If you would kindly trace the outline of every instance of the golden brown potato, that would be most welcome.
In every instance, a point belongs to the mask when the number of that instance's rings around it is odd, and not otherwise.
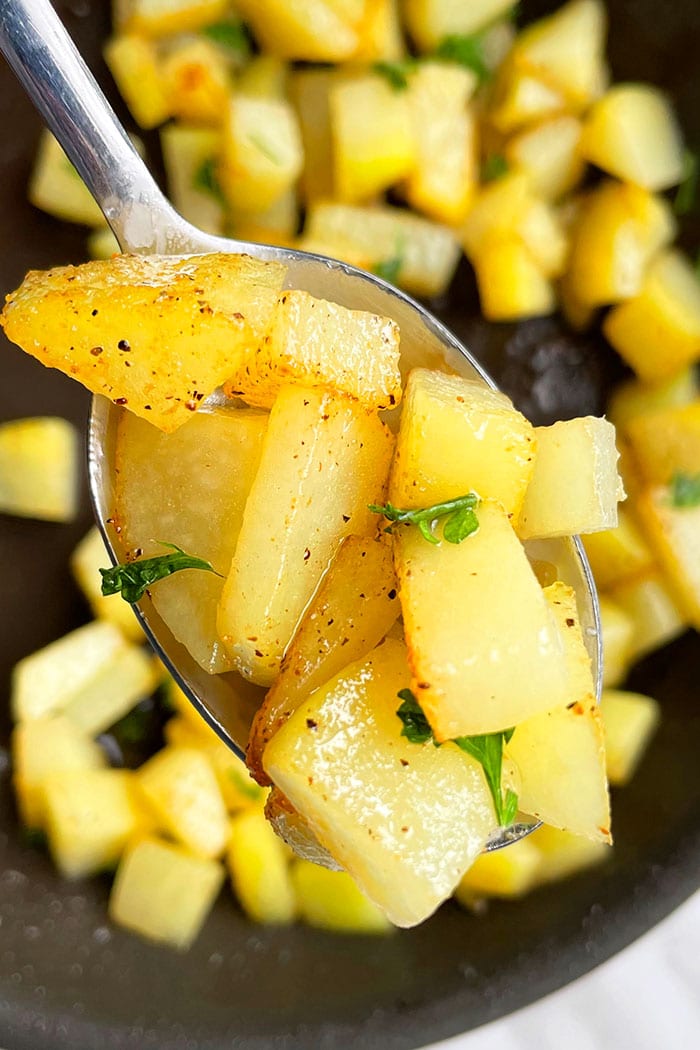
[[[20,288],[8,296],[1,320],[7,337],[49,367],[55,367],[84,384],[92,392],[104,395],[167,432],[177,429],[228,376],[236,362],[253,350],[267,326],[286,270],[278,263],[263,263],[243,255],[211,254],[203,256],[125,256],[42,272],[30,271]]]

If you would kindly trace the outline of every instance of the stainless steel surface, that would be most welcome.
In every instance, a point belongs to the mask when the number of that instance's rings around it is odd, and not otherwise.
[[[414,301],[380,279],[340,262],[298,251],[220,238],[203,233],[177,214],[156,185],[47,0],[0,0],[0,49],[96,199],[124,251],[139,253],[194,254],[206,252],[245,252],[263,260],[279,260],[287,266],[286,287],[299,288],[352,309],[362,309],[393,317],[401,327],[402,367],[445,365],[496,388],[494,383],[468,351],[435,317]],[[150,641],[202,715],[227,744],[242,754],[253,709],[241,693],[238,676],[208,676],[178,643],[147,600],[140,603],[139,614]],[[94,399],[89,429],[89,469],[91,493],[96,517],[115,562],[124,557],[118,537],[109,522],[113,508],[113,463],[117,420],[122,410],[100,397]],[[559,566],[562,576],[575,586],[599,695],[601,686],[600,629],[597,601],[588,566],[579,541],[562,540],[549,543],[547,558]],[[489,850],[516,840],[512,833],[489,842]]]

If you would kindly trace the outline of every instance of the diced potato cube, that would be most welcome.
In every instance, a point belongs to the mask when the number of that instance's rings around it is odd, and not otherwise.
[[[67,522],[73,520],[77,513],[79,472],[78,453],[78,437],[74,426],[65,419],[57,417],[34,417],[8,421],[0,424],[0,512],[48,521]]]
[[[216,127],[223,123],[232,89],[232,82],[229,64],[226,57],[213,41],[195,37],[183,37],[170,44],[162,60],[162,74],[164,89],[171,115],[186,122]]]
[[[273,786],[270,790],[265,805],[265,816],[278,837],[290,848],[292,855],[308,860],[313,864],[322,866],[334,871],[340,870],[337,863],[319,842],[306,819],[297,812],[281,791]]]
[[[482,853],[464,875],[455,892],[456,900],[469,907],[475,898],[483,897],[514,898],[520,897],[530,890],[535,882],[541,862],[540,852],[531,840],[531,837],[525,837],[505,848]]]
[[[700,358],[700,284],[689,261],[680,252],[670,251],[660,255],[650,266],[640,293],[637,297],[617,307],[606,316],[603,326],[604,334],[616,350],[645,383],[660,383],[672,377]]]
[[[677,120],[670,102],[658,88],[648,84],[615,84],[592,108],[586,119],[581,147],[584,156],[590,161],[611,174],[654,191],[667,189],[681,181],[684,168],[683,142]]]
[[[142,936],[171,945],[182,950],[187,949],[198,935],[224,881],[224,869],[220,863],[192,855],[180,847],[153,837],[139,840],[126,851],[118,868],[109,901],[109,913],[112,921]]]
[[[409,676],[404,645],[388,638],[367,660],[355,662],[306,700],[269,743],[264,756],[267,773],[310,824],[319,840],[356,881],[362,892],[398,926],[411,926],[423,920],[452,892],[465,870],[481,851],[494,824],[493,808],[479,764],[451,743],[436,749],[430,741],[420,746],[401,737],[397,693],[406,686]]]
[[[637,498],[637,517],[679,603],[683,614],[688,617],[690,625],[700,628],[700,506],[674,506],[669,487],[660,486],[645,490]]]
[[[61,874],[70,879],[88,876],[114,866],[128,843],[148,821],[138,806],[132,773],[126,770],[108,769],[74,769],[50,774],[42,782],[46,828],[51,854]]]
[[[653,568],[653,555],[633,519],[621,506],[618,511],[618,524],[614,528],[586,535],[582,540],[596,584],[600,589],[606,589],[621,582],[648,572]]]
[[[582,702],[595,693],[595,687],[592,675],[591,660],[586,647],[578,615],[576,594],[573,588],[558,580],[543,588],[543,593],[553,613],[562,638],[569,679],[567,690],[567,701],[569,705],[578,701]]]
[[[687,628],[687,618],[682,614],[674,597],[660,573],[655,572],[638,578],[619,582],[611,590],[611,597],[615,603],[631,620],[633,625],[630,654],[633,661],[668,643],[681,634]]]
[[[393,407],[401,399],[401,378],[399,370],[399,330],[394,321],[365,311],[349,310],[335,303],[315,298],[304,291],[290,290],[280,296],[270,329],[253,356],[244,367],[233,373],[225,385],[226,394],[243,398],[248,404],[271,408],[282,385],[291,382],[313,387],[317,386],[353,396],[369,408],[380,409]]]
[[[522,539],[551,537],[606,530],[617,526],[617,502],[624,495],[617,470],[618,453],[616,448],[614,427],[604,419],[590,416],[567,421],[560,421],[550,426],[535,428],[537,451],[533,476],[527,489],[518,524],[518,532]]]
[[[62,712],[75,695],[85,691],[96,677],[111,667],[118,656],[128,646],[121,632],[113,623],[95,621],[79,628],[20,660],[15,666],[12,673],[11,711],[16,722],[41,718]]]
[[[608,21],[603,0],[571,0],[550,15],[525,28],[518,36],[513,53],[513,60],[516,65],[537,76],[564,93],[572,108],[583,109],[597,96],[604,76],[604,48]]]
[[[610,846],[604,842],[591,840],[547,825],[543,825],[531,833],[528,840],[536,846],[541,856],[541,863],[536,883],[548,883],[564,879],[599,863],[610,857]]]
[[[638,767],[661,718],[661,709],[657,701],[648,696],[637,693],[609,689],[602,692],[600,708],[605,728],[607,773],[611,784],[615,786],[623,786],[631,780]]]
[[[504,155],[511,168],[524,170],[527,174],[534,192],[547,200],[556,200],[576,187],[583,174],[584,163],[578,152],[582,129],[580,120],[570,115],[564,115],[543,122],[512,137],[505,146]]]
[[[157,50],[153,42],[139,35],[120,35],[110,39],[104,49],[104,57],[120,92],[136,122],[144,129],[154,128],[171,116],[170,100]]]
[[[285,846],[275,834],[261,810],[251,810],[235,816],[231,821],[227,860],[234,891],[245,913],[256,922],[278,925],[291,923],[296,918],[297,906]]]
[[[281,658],[299,620],[341,540],[349,534],[367,535],[375,520],[367,505],[382,501],[393,445],[393,436],[380,420],[351,398],[332,396],[321,389],[290,385],[282,388],[271,412],[259,469],[247,500],[241,530],[231,568],[222,593],[218,621],[219,633],[237,669],[258,684],[270,685],[279,670]]]
[[[200,857],[215,858],[223,853],[227,839],[227,813],[213,769],[206,755],[200,750],[182,747],[166,747],[146,762],[136,773],[138,786],[154,816],[164,831]]]
[[[47,272],[31,271],[19,289],[9,295],[0,320],[8,338],[47,366],[57,367],[77,379],[95,393],[103,394],[167,432],[183,424],[220,383],[266,328],[286,271],[281,264],[261,262],[243,255],[213,253],[200,256],[119,255],[107,262],[92,261],[77,267],[59,267]]]
[[[518,514],[533,471],[536,446],[534,428],[514,407],[506,396],[485,386],[483,382],[423,369],[415,369],[410,373],[406,388],[396,452],[392,468],[389,496],[392,503],[399,508],[421,508],[476,492],[482,497],[500,501],[510,515]]]
[[[568,702],[569,675],[563,640],[535,574],[502,506],[491,501],[482,501],[476,511],[480,529],[459,544],[429,544],[415,527],[404,528],[395,535],[397,575],[415,694],[420,702],[438,740],[500,731],[540,712]]]
[[[460,232],[466,253],[472,261],[492,240],[501,240],[516,234],[532,201],[529,175],[522,172],[510,172],[486,184],[481,189]]]
[[[663,382],[651,385],[645,384],[636,379],[631,379],[617,385],[609,400],[607,415],[618,431],[626,434],[629,423],[637,417],[663,409],[683,406],[695,400],[700,394],[700,390],[694,368],[690,366]]]
[[[604,688],[618,686],[626,676],[632,660],[634,625],[630,616],[610,598],[600,595],[599,602],[603,649],[603,674],[602,679]]]
[[[13,781],[23,822],[28,828],[41,828],[44,824],[44,797],[41,783],[50,775],[71,770],[97,769],[106,765],[106,756],[99,746],[67,719],[58,716],[50,718],[43,718],[21,723],[14,728],[12,736],[12,759]]]
[[[342,62],[352,57],[358,49],[359,37],[356,28],[330,0],[237,0],[237,8],[251,27],[255,36],[263,50],[284,58],[305,60],[311,62]]]
[[[676,473],[695,474],[700,467],[700,398],[687,404],[650,411],[629,421],[626,433],[641,475],[648,482],[654,484],[667,484]]]
[[[518,229],[518,233],[534,260],[545,276],[550,277],[561,276],[567,265],[569,250],[569,241],[556,211],[544,201],[536,198],[529,205]]]
[[[338,673],[349,663],[366,656],[386,635],[400,613],[391,546],[372,538],[348,536],[343,541],[297,627],[281,663],[280,672],[255,716],[247,749],[247,762],[259,783],[267,783],[262,761],[263,749],[279,727],[309,694]]]
[[[382,263],[396,260],[398,267],[397,284],[413,294],[428,297],[439,295],[445,292],[454,274],[461,254],[457,237],[452,230],[412,214],[404,209],[386,207],[360,207],[327,202],[315,204],[308,210],[305,234],[326,242],[346,242],[358,255],[367,259],[369,268],[375,269]],[[357,262],[355,257],[348,262]]]
[[[228,573],[242,523],[246,499],[258,468],[268,416],[245,408],[200,413],[173,434],[163,434],[127,412],[119,423],[116,457],[118,471],[115,504],[125,550],[153,556],[164,551],[157,541],[163,538],[209,561],[221,575]],[[152,602],[176,638],[186,646],[195,660],[209,673],[222,673],[232,666],[216,630],[217,611],[224,580],[210,572],[181,572],[161,581],[152,589]],[[173,474],[172,464],[178,463],[178,470]]]
[[[120,0],[115,13],[116,28],[123,32],[148,37],[159,37],[173,34],[193,32],[226,16],[229,8],[229,0]]]
[[[676,226],[667,204],[638,188],[606,180],[586,198],[573,230],[569,275],[571,287],[580,301],[591,306],[605,305],[636,296],[643,287],[646,269],[653,256],[674,238]]]
[[[109,564],[109,559],[104,542],[98,529],[95,525],[85,536],[72,553],[70,563],[72,573],[90,606],[95,617],[114,623],[122,632],[127,639],[135,643],[143,641],[143,631],[132,607],[117,594],[106,596],[101,593],[101,580],[99,569]]]
[[[194,127],[178,123],[172,123],[161,130],[160,139],[167,179],[169,196],[178,212],[190,222],[206,232],[221,236],[224,229],[224,204],[217,174],[218,158],[221,146],[221,135],[218,129]]]
[[[220,738],[197,713],[194,707],[190,704],[190,708],[199,720],[197,724],[183,716],[176,716],[167,722],[164,731],[166,743],[175,748],[193,748],[201,751],[207,756],[214,770],[222,797],[229,812],[234,812],[263,802],[265,793],[252,779],[243,761]]]
[[[293,186],[303,167],[303,150],[297,118],[291,104],[283,99],[254,97],[236,93],[229,102],[224,132],[222,160],[220,170],[222,188],[231,206],[251,212],[262,212],[269,208]]]
[[[505,60],[496,78],[488,112],[489,120],[496,130],[503,134],[510,134],[547,118],[566,113],[568,108],[567,101],[562,91],[532,74],[515,68],[512,62]]]
[[[452,35],[469,35],[491,23],[513,6],[512,0],[472,0],[468,3],[456,3],[452,0],[404,0],[403,8],[405,21],[410,34],[420,50],[432,53],[445,37]]]
[[[494,321],[512,321],[551,314],[557,305],[553,287],[523,242],[514,238],[490,242],[482,249],[474,261],[482,312],[485,318]]]
[[[301,918],[309,925],[333,932],[347,934],[380,934],[389,932],[392,928],[382,911],[363,894],[350,876],[344,871],[332,871],[308,861],[299,860],[292,865],[291,875]]]
[[[455,226],[464,220],[475,192],[478,178],[477,154],[478,150],[476,114],[467,107],[479,80],[472,71],[438,61],[425,61],[410,75],[406,94],[413,124],[416,150],[415,165],[407,178],[405,186],[406,199],[411,206],[440,222]]]
[[[596,840],[610,842],[610,813],[605,766],[605,749],[603,724],[595,698],[590,696],[584,701],[578,701],[570,706],[547,711],[518,724],[505,752],[516,764],[520,777],[518,800],[520,809],[558,828]]]
[[[127,644],[115,654],[109,662],[102,667],[64,702],[61,709],[64,715],[85,733],[95,736],[105,731],[123,717],[141,700],[152,694],[159,682],[160,670],[150,650],[138,646]]]
[[[233,207],[229,207],[229,232],[234,233],[238,239],[252,241],[265,244],[271,243],[277,246],[293,247],[299,223],[299,212],[296,188],[292,186],[268,208],[260,212],[250,212]]]
[[[333,193],[333,142],[331,132],[329,95],[332,84],[337,80],[338,71],[322,68],[302,68],[293,72],[290,91],[298,116],[305,161],[300,183],[303,196],[307,202],[329,200]]]
[[[399,0],[372,0],[366,7],[363,20],[360,25],[360,42],[354,57],[354,61],[399,61],[405,56],[406,46],[403,36],[399,8]]]
[[[42,133],[27,192],[30,203],[41,210],[61,220],[93,227],[101,227],[105,220],[102,212],[78,173],[53,135],[46,128]]]
[[[368,200],[410,174],[416,163],[416,149],[411,111],[406,92],[396,91],[381,75],[371,73],[332,83],[329,97],[331,130],[333,143],[335,193],[341,202],[360,203]]]

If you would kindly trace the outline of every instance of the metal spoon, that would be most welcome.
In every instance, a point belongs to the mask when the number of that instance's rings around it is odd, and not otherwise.
[[[302,289],[345,306],[391,316],[400,325],[402,354],[412,364],[429,365],[444,361],[461,374],[497,387],[465,347],[422,306],[380,279],[346,264],[308,253],[218,237],[203,233],[177,214],[156,185],[47,0],[0,0],[0,49],[99,204],[123,251],[135,253],[196,254],[211,252],[247,253],[261,260],[277,260],[287,265],[287,287]],[[225,742],[241,755],[244,749],[255,704],[246,697],[237,675],[235,687],[231,675],[210,676],[199,667],[181,644],[176,641],[149,601],[143,600],[138,613],[150,642],[197,709]],[[88,440],[90,489],[96,517],[115,563],[125,557],[119,538],[109,523],[113,508],[115,430],[121,410],[103,397],[93,399]],[[540,542],[532,555],[556,564],[560,578],[575,588],[583,630],[592,660],[598,696],[601,688],[601,637],[597,602],[591,574],[578,539]],[[518,825],[490,842],[489,849],[511,842],[530,829],[531,825]]]

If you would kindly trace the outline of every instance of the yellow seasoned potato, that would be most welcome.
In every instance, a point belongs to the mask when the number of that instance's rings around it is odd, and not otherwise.
[[[268,333],[248,362],[230,376],[225,385],[226,393],[263,408],[271,408],[283,384],[292,382],[311,387],[319,387],[353,396],[368,408],[380,409],[394,407],[401,399],[401,377],[399,371],[399,328],[392,320],[365,311],[349,310],[337,304],[316,298],[303,291],[289,290],[280,296]]]
[[[528,892],[535,884],[541,863],[541,855],[530,835],[503,849],[482,853],[464,875],[455,892],[455,896],[458,902],[469,908],[479,897],[516,898]]]
[[[604,419],[589,416],[534,429],[537,448],[533,475],[526,492],[517,528],[522,539],[551,537],[606,530],[617,526],[617,503],[624,495],[617,469],[618,452],[615,443],[615,428]]]
[[[537,878],[537,884],[545,884],[563,879],[602,862],[611,857],[611,849],[607,842],[585,838],[544,824],[533,832],[527,839],[537,847],[541,857],[541,863]]]
[[[692,626],[700,629],[700,505],[680,506],[674,504],[670,486],[655,486],[642,492],[637,498],[636,510],[638,519],[684,615]]]
[[[389,932],[392,927],[380,909],[363,894],[347,872],[329,870],[316,864],[298,859],[291,867],[291,876],[300,915],[307,924],[330,931],[347,934],[381,934]]]
[[[516,68],[512,62],[506,60],[497,74],[491,97],[488,113],[489,121],[497,131],[504,135],[515,132],[548,118],[566,113],[568,106],[564,93],[549,83],[527,71]]]
[[[153,41],[136,34],[123,34],[110,39],[104,49],[105,60],[121,94],[127,104],[132,115],[141,128],[151,129],[166,121],[172,114],[170,102],[157,49]]]
[[[350,203],[363,203],[410,174],[416,165],[416,145],[409,102],[405,92],[397,91],[382,77],[374,72],[338,81],[331,85],[329,97],[331,134],[333,142],[334,182],[335,194],[340,201]]]
[[[160,140],[167,180],[169,196],[178,212],[191,223],[206,232],[221,236],[225,225],[224,205],[220,192],[212,191],[221,145],[221,133],[219,129],[193,126],[172,122],[160,131]]]
[[[575,110],[583,109],[597,97],[605,80],[604,47],[607,28],[607,17],[604,3],[600,0],[570,0],[551,15],[528,26],[518,35],[511,59],[517,67],[537,76],[564,94],[570,107]]]
[[[27,190],[29,201],[36,207],[61,220],[98,228],[104,225],[104,215],[60,145],[48,129],[44,129],[40,139],[37,154]]]
[[[305,60],[311,62],[340,62],[350,59],[355,53],[359,45],[359,35],[352,19],[347,17],[331,0],[237,0],[237,10],[250,25],[257,40],[265,51],[284,58]]]
[[[618,385],[612,393],[608,405],[607,416],[615,426],[617,431],[626,434],[629,423],[637,417],[660,410],[685,405],[695,400],[700,394],[697,376],[693,367],[689,366],[669,379],[658,384],[649,385],[634,379],[627,380]]]
[[[514,170],[482,186],[461,229],[461,236],[466,254],[473,262],[490,242],[503,240],[516,235],[532,201],[530,177],[524,172]]]
[[[232,87],[231,69],[227,58],[213,41],[200,37],[182,37],[168,43],[162,61],[162,80],[170,114],[180,120],[198,125],[218,127],[224,120]]]
[[[0,423],[0,512],[48,521],[69,522],[76,517],[78,506],[78,437],[74,426],[65,419],[57,417],[30,417]]]
[[[228,0],[120,0],[115,7],[115,23],[118,30],[146,37],[159,37],[171,34],[194,32],[227,16],[230,4]]]
[[[506,755],[515,762],[519,775],[519,805],[521,810],[563,830],[604,842],[610,842],[610,812],[606,778],[604,734],[602,721],[595,697],[590,694],[585,700],[544,712],[517,725],[506,750]]]
[[[688,625],[687,619],[681,611],[677,602],[660,572],[654,571],[647,575],[617,582],[610,592],[610,596],[617,607],[623,611],[632,622],[632,635],[630,649],[630,658],[636,660],[671,641],[684,632]]]
[[[592,108],[586,119],[581,147],[584,156],[603,170],[620,178],[654,191],[667,189],[681,181],[684,168],[683,142],[677,120],[669,101],[659,89],[649,84],[614,84]]]
[[[600,616],[603,646],[603,670],[602,681],[604,687],[613,687],[620,684],[626,676],[632,661],[634,628],[634,623],[630,615],[610,597],[599,595]]]
[[[624,581],[647,573],[653,568],[653,556],[633,517],[621,506],[618,510],[618,525],[611,529],[585,535],[582,540],[597,586],[604,590]]]
[[[364,17],[359,27],[360,41],[354,56],[354,61],[398,61],[404,57],[406,49],[403,37],[399,11],[399,0],[371,0],[365,7]]]
[[[399,508],[420,508],[463,496],[472,490],[482,497],[500,501],[510,515],[518,515],[533,470],[536,445],[534,428],[514,407],[505,395],[489,389],[482,382],[423,369],[413,369],[407,382],[397,445],[391,473],[389,495],[391,502]],[[510,451],[504,456],[504,447]]]
[[[350,397],[333,397],[321,389],[289,385],[282,387],[271,413],[259,468],[247,501],[235,554],[222,594],[218,619],[219,634],[238,671],[259,684],[270,685],[279,671],[281,659],[298,622],[341,540],[348,534],[368,535],[375,520],[367,505],[382,502],[393,446],[393,436],[379,419]]]
[[[297,118],[291,104],[284,99],[247,96],[237,91],[229,101],[224,128],[219,176],[222,189],[232,208],[253,212],[264,212],[279,200],[293,186],[301,171],[303,163],[303,150]]]
[[[263,767],[262,757],[265,746],[280,726],[309,694],[343,669],[347,664],[367,655],[386,635],[400,614],[391,546],[373,538],[350,535],[344,539],[297,627],[282,660],[279,673],[255,716],[247,749],[247,762],[259,783],[268,783]]]
[[[355,662],[307,699],[269,743],[265,752],[265,771],[309,822],[318,839],[356,881],[363,893],[396,925],[411,926],[423,920],[448,896],[483,847],[495,821],[491,800],[478,763],[451,743],[435,749],[432,742],[413,744],[400,735],[397,692],[406,687],[409,677],[405,646],[389,638],[366,659]]]
[[[563,642],[568,673],[567,700],[568,705],[578,701],[583,701],[595,693],[590,657],[585,644],[577,610],[576,594],[573,588],[558,580],[543,588],[543,593],[553,613]]]
[[[482,313],[490,321],[512,321],[523,318],[548,315],[556,309],[556,296],[552,285],[525,244],[520,238],[511,237],[489,242],[479,251],[474,260]]]
[[[21,723],[14,728],[11,741],[13,782],[23,823],[30,828],[41,828],[45,823],[43,781],[52,774],[73,770],[97,769],[107,765],[106,755],[98,744],[66,718],[55,716]]]
[[[678,251],[669,251],[659,255],[650,265],[640,294],[609,312],[603,323],[603,331],[609,341],[642,381],[650,384],[661,383],[675,376],[700,358],[700,286],[689,260]]]
[[[256,922],[274,925],[290,924],[296,917],[297,905],[288,862],[287,849],[268,823],[262,810],[254,809],[235,815],[230,823],[227,862],[234,891],[245,913]]]
[[[177,716],[170,719],[165,726],[164,733],[166,744],[176,748],[191,748],[202,751],[211,763],[226,807],[229,812],[235,812],[263,802],[265,793],[252,779],[244,763],[201,717],[190,703],[191,709],[199,720],[197,724],[183,716]]]
[[[117,871],[109,902],[109,915],[113,922],[151,940],[165,943],[181,950],[187,949],[196,938],[217,897],[225,876],[223,866],[215,861],[195,856],[178,846],[154,837],[145,837],[136,842],[126,850]]]
[[[334,871],[340,870],[339,866],[330,854],[319,842],[306,819],[296,811],[289,801],[279,789],[273,786],[269,791],[265,806],[265,816],[278,837],[291,849],[294,855]]]
[[[347,262],[358,264],[358,259],[364,260],[367,268],[376,270],[383,264],[391,263],[398,270],[394,282],[413,294],[429,297],[445,292],[456,270],[460,253],[457,237],[451,229],[414,215],[403,209],[387,206],[354,206],[330,202],[319,202],[308,209],[305,236],[330,244],[341,242],[353,251]]]
[[[479,81],[472,71],[436,61],[424,61],[408,78],[407,98],[414,131],[416,153],[414,166],[405,183],[406,199],[411,206],[439,222],[454,226],[464,221],[475,193],[478,179],[478,146],[476,114],[468,105]]]
[[[117,256],[108,262],[94,262],[28,274],[20,288],[8,296],[1,320],[6,336],[44,364],[56,367],[77,379],[95,393],[101,393],[167,432],[177,429],[227,377],[235,363],[253,349],[271,316],[284,276],[283,265],[259,262],[247,256],[212,254],[201,256]]]
[[[194,748],[169,746],[158,752],[141,767],[135,775],[140,792],[150,812],[162,830],[199,857],[216,858],[223,853],[227,839],[227,813],[212,765],[204,752]]]
[[[216,619],[225,576],[229,569],[242,523],[246,499],[258,468],[267,422],[266,414],[246,409],[229,409],[197,414],[175,433],[165,435],[128,413],[119,422],[116,458],[118,473],[115,497],[115,509],[122,543],[131,555],[157,556],[165,551],[158,541],[176,544],[189,553],[209,561],[220,576],[204,572],[181,572],[159,582],[150,594],[155,607],[177,639],[183,643],[200,666],[211,674],[230,670],[231,662],[217,634]]]
[[[676,473],[695,474],[700,466],[700,398],[686,404],[650,411],[630,420],[626,428],[626,434],[641,476],[650,484],[666,484]]]
[[[329,200],[333,195],[333,142],[331,133],[329,95],[331,86],[340,75],[337,71],[324,68],[301,68],[292,74],[290,85],[290,95],[297,112],[305,159],[304,167],[300,181],[302,195],[307,202]]]
[[[504,155],[510,167],[516,170],[521,169],[527,173],[533,191],[546,200],[557,200],[576,186],[583,175],[584,163],[578,150],[582,128],[580,120],[570,115],[563,115],[542,122],[511,137],[504,148]]]
[[[81,878],[114,866],[130,840],[149,826],[148,817],[138,803],[133,773],[126,770],[92,768],[55,771],[42,780],[43,799],[41,804],[45,815],[45,825],[52,857],[61,874],[67,878]]]
[[[126,644],[112,659],[84,684],[83,688],[75,691],[62,706],[61,712],[85,733],[96,736],[105,731],[129,712],[140,701],[151,695],[157,686],[160,678],[160,668],[150,650],[140,646]]]
[[[502,507],[493,501],[482,501],[476,511],[480,529],[459,544],[444,542],[435,546],[427,543],[416,528],[400,529],[396,535],[396,564],[412,677],[412,687],[439,741],[506,729],[535,714],[568,702],[569,675],[563,638],[525,553]]]
[[[471,0],[467,3],[456,3],[452,0],[404,0],[403,7],[404,18],[410,34],[421,51],[433,52],[444,38],[451,35],[469,35],[489,24],[508,11],[513,5],[513,0]]]
[[[657,701],[643,694],[610,689],[604,690],[601,697],[600,708],[605,728],[607,775],[612,786],[623,786],[631,780],[661,719],[661,708]]]

